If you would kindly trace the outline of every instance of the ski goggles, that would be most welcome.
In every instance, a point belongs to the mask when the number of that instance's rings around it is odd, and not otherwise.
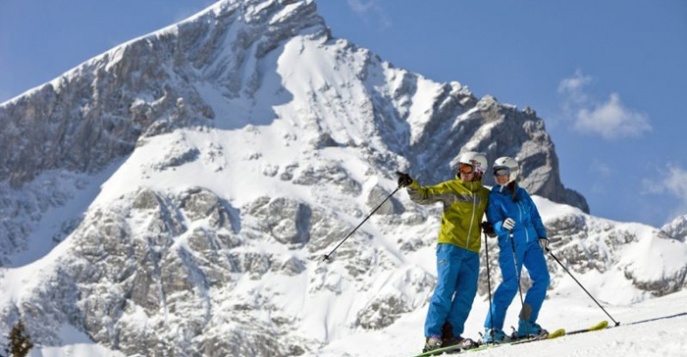
[[[474,172],[474,169],[472,165],[461,163],[459,167],[459,173],[466,174],[470,174]]]
[[[511,172],[511,170],[507,167],[498,167],[493,169],[495,170],[493,171],[495,176],[506,176],[510,174]]]

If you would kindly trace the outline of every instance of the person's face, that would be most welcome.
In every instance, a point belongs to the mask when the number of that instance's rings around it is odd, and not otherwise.
[[[495,176],[496,183],[502,186],[506,184],[508,182],[509,176],[507,175],[504,175],[500,176]]]
[[[510,170],[506,169],[498,169],[494,171],[495,180],[498,185],[502,186],[506,184],[509,180]]]
[[[467,164],[463,164],[461,163],[459,167],[459,175],[460,179],[467,182],[472,181],[476,178],[475,172],[473,166]]]

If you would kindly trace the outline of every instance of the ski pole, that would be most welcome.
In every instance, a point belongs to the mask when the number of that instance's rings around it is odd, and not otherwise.
[[[552,252],[549,248],[547,251],[555,260],[573,279],[585,292],[608,317],[614,322],[616,326],[620,325],[620,322],[615,320],[599,303],[587,290],[573,275],[561,262]]]
[[[491,328],[490,327],[490,332],[492,343],[494,340],[494,327],[493,316],[492,297],[491,293],[490,274],[490,268],[489,261],[488,248],[487,233],[484,231],[485,251],[486,258],[487,278],[488,290],[489,312]]]
[[[518,281],[518,287],[520,298],[521,304],[524,309],[524,302],[522,294],[522,290],[520,284],[520,274],[518,271],[518,266],[517,262],[515,246],[513,236],[512,229],[509,233],[509,238],[510,238],[513,257],[516,276]]]
[[[401,188],[400,184],[396,189],[383,200],[377,207],[373,209],[371,213],[357,226],[328,254],[324,255],[323,261],[327,261],[334,252],[361,226],[388,200]]]
[[[525,308],[524,301],[522,292],[522,288],[520,284],[520,273],[518,270],[518,266],[517,262],[515,245],[513,235],[512,229],[510,230],[509,231],[509,238],[510,238],[513,257],[515,271],[517,279],[518,290],[521,303],[521,307],[523,314],[525,310]],[[529,335],[529,326],[526,330],[526,334]]]

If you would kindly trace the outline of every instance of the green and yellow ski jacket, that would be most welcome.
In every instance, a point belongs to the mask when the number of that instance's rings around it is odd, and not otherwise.
[[[440,231],[438,238],[438,243],[448,243],[475,252],[479,252],[481,245],[480,235],[481,231],[481,222],[487,206],[489,190],[483,186],[481,181],[465,182],[458,178],[432,186],[421,186],[416,180],[407,188],[411,200],[419,204],[432,204],[438,202],[442,202],[444,206]]]

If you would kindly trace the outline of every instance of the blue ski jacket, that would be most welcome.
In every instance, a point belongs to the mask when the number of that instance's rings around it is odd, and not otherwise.
[[[486,213],[487,219],[493,226],[495,231],[498,236],[506,236],[510,233],[502,227],[503,221],[507,218],[512,218],[516,223],[513,229],[513,235],[516,242],[527,242],[536,241],[540,238],[547,238],[547,234],[539,213],[536,206],[527,191],[516,184],[515,187],[516,192],[514,200],[510,187],[494,185],[489,195],[489,202]]]

